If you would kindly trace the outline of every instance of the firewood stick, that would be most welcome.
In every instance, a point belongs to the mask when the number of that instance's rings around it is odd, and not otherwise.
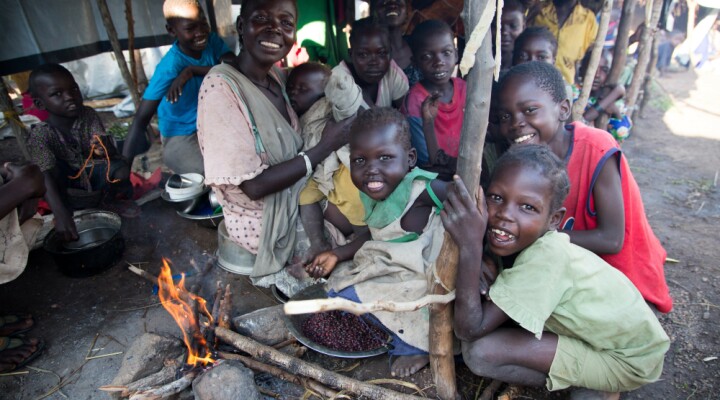
[[[272,347],[276,349],[280,349],[284,347],[288,346],[292,344],[297,343],[297,339],[293,338],[291,338],[276,344],[272,346]]]
[[[499,380],[492,380],[488,387],[485,388],[479,398],[479,400],[492,400],[494,397],[495,392],[499,389],[503,382]]]
[[[325,369],[315,365],[285,354],[268,346],[264,345],[225,328],[219,327],[215,329],[217,337],[236,348],[249,354],[256,359],[265,362],[272,362],[292,374],[299,374],[316,380],[326,385],[345,390],[360,396],[366,396],[373,399],[384,400],[422,399],[419,397],[397,392],[374,385],[365,383]]]
[[[216,291],[215,295],[211,314],[215,325],[219,319],[219,311],[221,300],[222,302],[223,289],[220,281],[216,281]]]
[[[322,299],[318,299],[298,301],[289,301],[284,306],[284,310],[287,315],[303,314],[320,312],[334,310],[343,310],[358,315],[378,311],[401,312],[414,311],[427,305],[432,304],[445,304],[455,299],[455,291],[442,295],[428,295],[415,301],[398,303],[389,301],[380,301],[369,303],[358,303],[341,298]]]
[[[229,329],[230,327],[230,316],[232,305],[232,294],[230,284],[228,284],[225,289],[225,293],[219,309],[218,326]]]
[[[266,364],[248,357],[236,354],[224,352],[218,352],[218,354],[221,358],[231,360],[237,360],[241,362],[247,367],[254,370],[270,374],[291,383],[308,388],[324,396],[330,398],[338,394],[337,392],[311,379],[298,376],[289,373],[275,366]]]
[[[197,371],[190,371],[179,379],[162,386],[150,390],[140,391],[131,396],[129,400],[159,400],[180,392],[189,386],[192,382],[197,374]]]
[[[130,264],[128,268],[130,271],[134,273],[147,280],[156,285],[158,285],[158,278],[144,270],[141,269],[131,264]]]

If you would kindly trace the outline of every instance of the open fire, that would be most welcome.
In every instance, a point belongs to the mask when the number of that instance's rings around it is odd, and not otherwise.
[[[208,321],[203,323],[205,327],[214,325],[213,317],[208,311],[205,299],[185,289],[185,276],[184,272],[176,287],[173,281],[169,260],[163,258],[163,265],[158,279],[159,297],[164,308],[168,311],[182,331],[183,339],[188,351],[186,363],[191,368],[200,365],[204,366],[216,362],[212,357],[212,352],[200,329],[200,314],[206,317]]]

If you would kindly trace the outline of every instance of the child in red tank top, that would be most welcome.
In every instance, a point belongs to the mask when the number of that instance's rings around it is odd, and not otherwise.
[[[567,212],[561,227],[570,237],[571,242],[594,252],[629,278],[647,301],[665,314],[673,308],[663,269],[666,253],[647,221],[638,186],[620,149],[608,133],[577,122],[568,125],[564,123],[570,116],[571,106],[566,94],[565,85],[561,75],[553,66],[540,62],[531,62],[514,66],[500,81],[500,129],[503,136],[513,144],[545,144],[566,163],[571,184],[570,194],[563,204]]]

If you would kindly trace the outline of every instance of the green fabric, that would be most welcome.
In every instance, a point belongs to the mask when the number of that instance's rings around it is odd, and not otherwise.
[[[597,371],[584,364],[589,357],[571,350],[572,355],[553,360],[547,387],[553,390],[563,389],[573,379],[581,380],[584,374],[604,374],[609,386],[605,390],[632,386],[632,381],[640,384],[657,378],[662,368],[663,357],[669,346],[669,339],[655,316],[628,278],[593,253],[571,243],[567,234],[550,231],[520,253],[512,267],[504,269],[491,287],[490,296],[495,304],[522,327],[540,339],[544,331],[579,340],[587,345],[588,349],[584,350],[617,360],[624,367],[622,371]]]
[[[431,183],[432,181],[428,180],[426,183],[426,190],[431,199],[435,205],[435,215],[439,215],[444,208],[443,204],[437,196],[432,188]]]
[[[365,221],[369,227],[380,229],[385,227],[402,216],[404,211],[407,206],[409,198],[411,194],[413,181],[417,179],[422,179],[430,181],[436,178],[438,174],[426,171],[416,167],[407,174],[393,192],[384,201],[376,201],[371,198],[361,191],[360,196],[362,202],[365,210]]]
[[[333,67],[348,57],[347,36],[343,29],[348,22],[337,18],[343,14],[337,12],[335,0],[299,0],[298,5],[297,42],[306,49],[311,61],[319,61]],[[340,7],[344,7],[344,2],[341,2]]]
[[[386,242],[395,243],[405,243],[410,242],[416,240],[421,236],[415,232],[411,232],[403,236],[394,239],[388,240],[386,240]]]

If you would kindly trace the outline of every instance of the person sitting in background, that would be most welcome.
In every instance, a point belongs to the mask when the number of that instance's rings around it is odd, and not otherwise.
[[[417,25],[411,37],[411,42],[414,61],[422,73],[423,79],[411,88],[401,110],[407,117],[410,125],[412,144],[417,152],[419,165],[426,170],[440,173],[440,179],[450,180],[455,171],[459,149],[461,132],[464,115],[466,84],[464,80],[452,76],[458,57],[451,29],[445,22],[437,20],[427,20]]]
[[[604,114],[610,115],[606,129],[619,143],[629,137],[632,126],[632,122],[627,114],[625,104],[623,100],[625,93],[625,88],[621,83],[613,86],[606,85],[608,75],[612,62],[612,55],[611,50],[603,50],[600,61],[592,85],[590,96],[583,117],[584,123],[590,125],[601,116]],[[590,57],[590,52],[588,52],[581,65],[580,73],[583,77],[588,66]],[[580,89],[579,85],[574,85],[575,94],[574,99],[579,96]]]
[[[26,164],[5,163],[0,169],[0,235],[3,239],[0,243],[0,284],[4,284],[17,278],[25,270],[29,252],[37,241],[37,235],[42,225],[42,220],[31,217],[35,214],[38,201],[46,192],[43,173],[36,165]],[[10,372],[24,366],[40,354],[44,346],[42,340],[34,338],[26,338],[19,335],[29,330],[33,325],[33,318],[28,315],[0,315],[0,373]]]
[[[59,64],[45,64],[32,71],[29,84],[35,107],[48,111],[49,117],[46,121],[32,125],[27,144],[31,161],[37,165],[45,175],[45,183],[47,190],[45,197],[55,217],[55,230],[59,237],[67,241],[78,239],[77,231],[72,215],[72,208],[80,208],[68,195],[69,188],[87,191],[102,191],[107,192],[114,197],[118,196],[129,198],[132,192],[132,187],[129,180],[130,172],[129,166],[118,153],[112,138],[106,134],[105,129],[98,115],[92,108],[84,106],[81,92],[71,73]]]
[[[598,30],[598,24],[594,13],[580,4],[579,0],[554,0],[536,4],[539,9],[532,10],[528,20],[528,26],[546,26],[556,38],[558,44],[557,55],[555,64],[562,74],[564,79],[571,84],[575,81],[576,64],[581,60],[596,38]]]
[[[515,46],[515,41],[525,28],[525,6],[518,0],[506,0],[503,6],[500,24],[501,46],[501,70],[509,69],[513,64],[513,53]],[[493,35],[496,31],[496,28],[492,28]],[[493,25],[497,22],[493,20]],[[496,42],[493,39],[493,44]]]
[[[163,145],[163,163],[175,173],[204,173],[203,159],[198,143],[196,130],[198,95],[204,75],[222,59],[229,60],[235,56],[215,33],[211,33],[208,23],[201,7],[197,0],[166,0],[162,7],[169,35],[176,39],[173,45],[157,66],[150,82],[143,95],[143,99],[129,130],[123,153],[131,165],[134,157],[148,149],[150,145],[147,139],[146,130],[154,114],[158,113],[159,127]]]

